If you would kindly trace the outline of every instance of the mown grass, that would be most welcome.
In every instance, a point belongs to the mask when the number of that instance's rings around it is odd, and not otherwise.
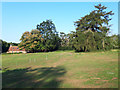
[[[3,83],[2,83],[4,88],[7,87],[11,87],[18,88],[16,87],[23,88],[37,88],[41,87],[46,88],[118,88],[118,52],[117,50],[102,52],[94,52],[82,53],[84,52],[78,53],[74,53],[76,52],[69,50],[71,51],[58,51],[46,53],[38,53],[18,54],[3,54],[2,57],[2,67],[3,79]]]

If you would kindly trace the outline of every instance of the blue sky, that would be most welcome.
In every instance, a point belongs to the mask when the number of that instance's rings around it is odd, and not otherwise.
[[[19,40],[22,34],[26,31],[31,31],[31,30],[36,28],[36,25],[47,19],[51,19],[55,25],[58,32],[63,32],[68,33],[71,31],[75,31],[75,29],[74,22],[76,21],[87,14],[88,14],[95,9],[94,6],[94,5],[98,5],[100,2],[2,2],[2,40],[4,40],[8,42],[20,42]],[[116,15],[112,16],[112,20],[109,22],[114,25],[111,28],[112,31],[111,34],[118,34],[118,3],[116,2],[101,2],[102,5],[104,5],[107,7],[108,7],[106,11],[110,11],[112,10],[115,14]]]

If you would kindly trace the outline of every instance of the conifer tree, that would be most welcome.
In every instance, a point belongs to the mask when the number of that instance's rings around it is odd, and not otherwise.
[[[108,31],[109,33],[110,27],[112,25],[109,25],[109,21],[111,20],[110,16],[115,14],[111,12],[113,11],[107,12],[104,10],[108,8],[104,6],[103,6],[100,4],[94,7],[98,10],[95,10],[91,12],[89,12],[91,13],[83,17],[77,21],[75,22],[76,30],[76,34],[75,41],[76,43],[74,45],[77,51],[87,51],[94,50],[96,46],[99,50],[100,48],[101,50],[101,45],[97,45],[99,44],[97,43],[102,43],[102,50],[103,49],[105,49],[105,39],[107,35]],[[98,37],[97,38],[99,41],[96,40],[96,37]],[[99,36],[95,36],[97,35]],[[99,40],[98,38],[99,37]]]

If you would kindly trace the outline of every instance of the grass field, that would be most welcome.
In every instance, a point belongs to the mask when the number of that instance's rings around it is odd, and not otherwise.
[[[49,88],[118,88],[118,51],[95,52],[81,53],[76,53],[73,51],[54,51],[56,52],[42,53],[38,53],[18,54],[3,54],[2,57],[2,66],[3,84],[2,82],[3,88],[13,87],[16,88],[38,88],[42,87]]]

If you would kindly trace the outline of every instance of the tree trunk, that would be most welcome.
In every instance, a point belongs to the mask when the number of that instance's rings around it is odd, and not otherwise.
[[[105,45],[104,47],[105,42],[104,44],[104,38],[102,44],[104,50]]]

